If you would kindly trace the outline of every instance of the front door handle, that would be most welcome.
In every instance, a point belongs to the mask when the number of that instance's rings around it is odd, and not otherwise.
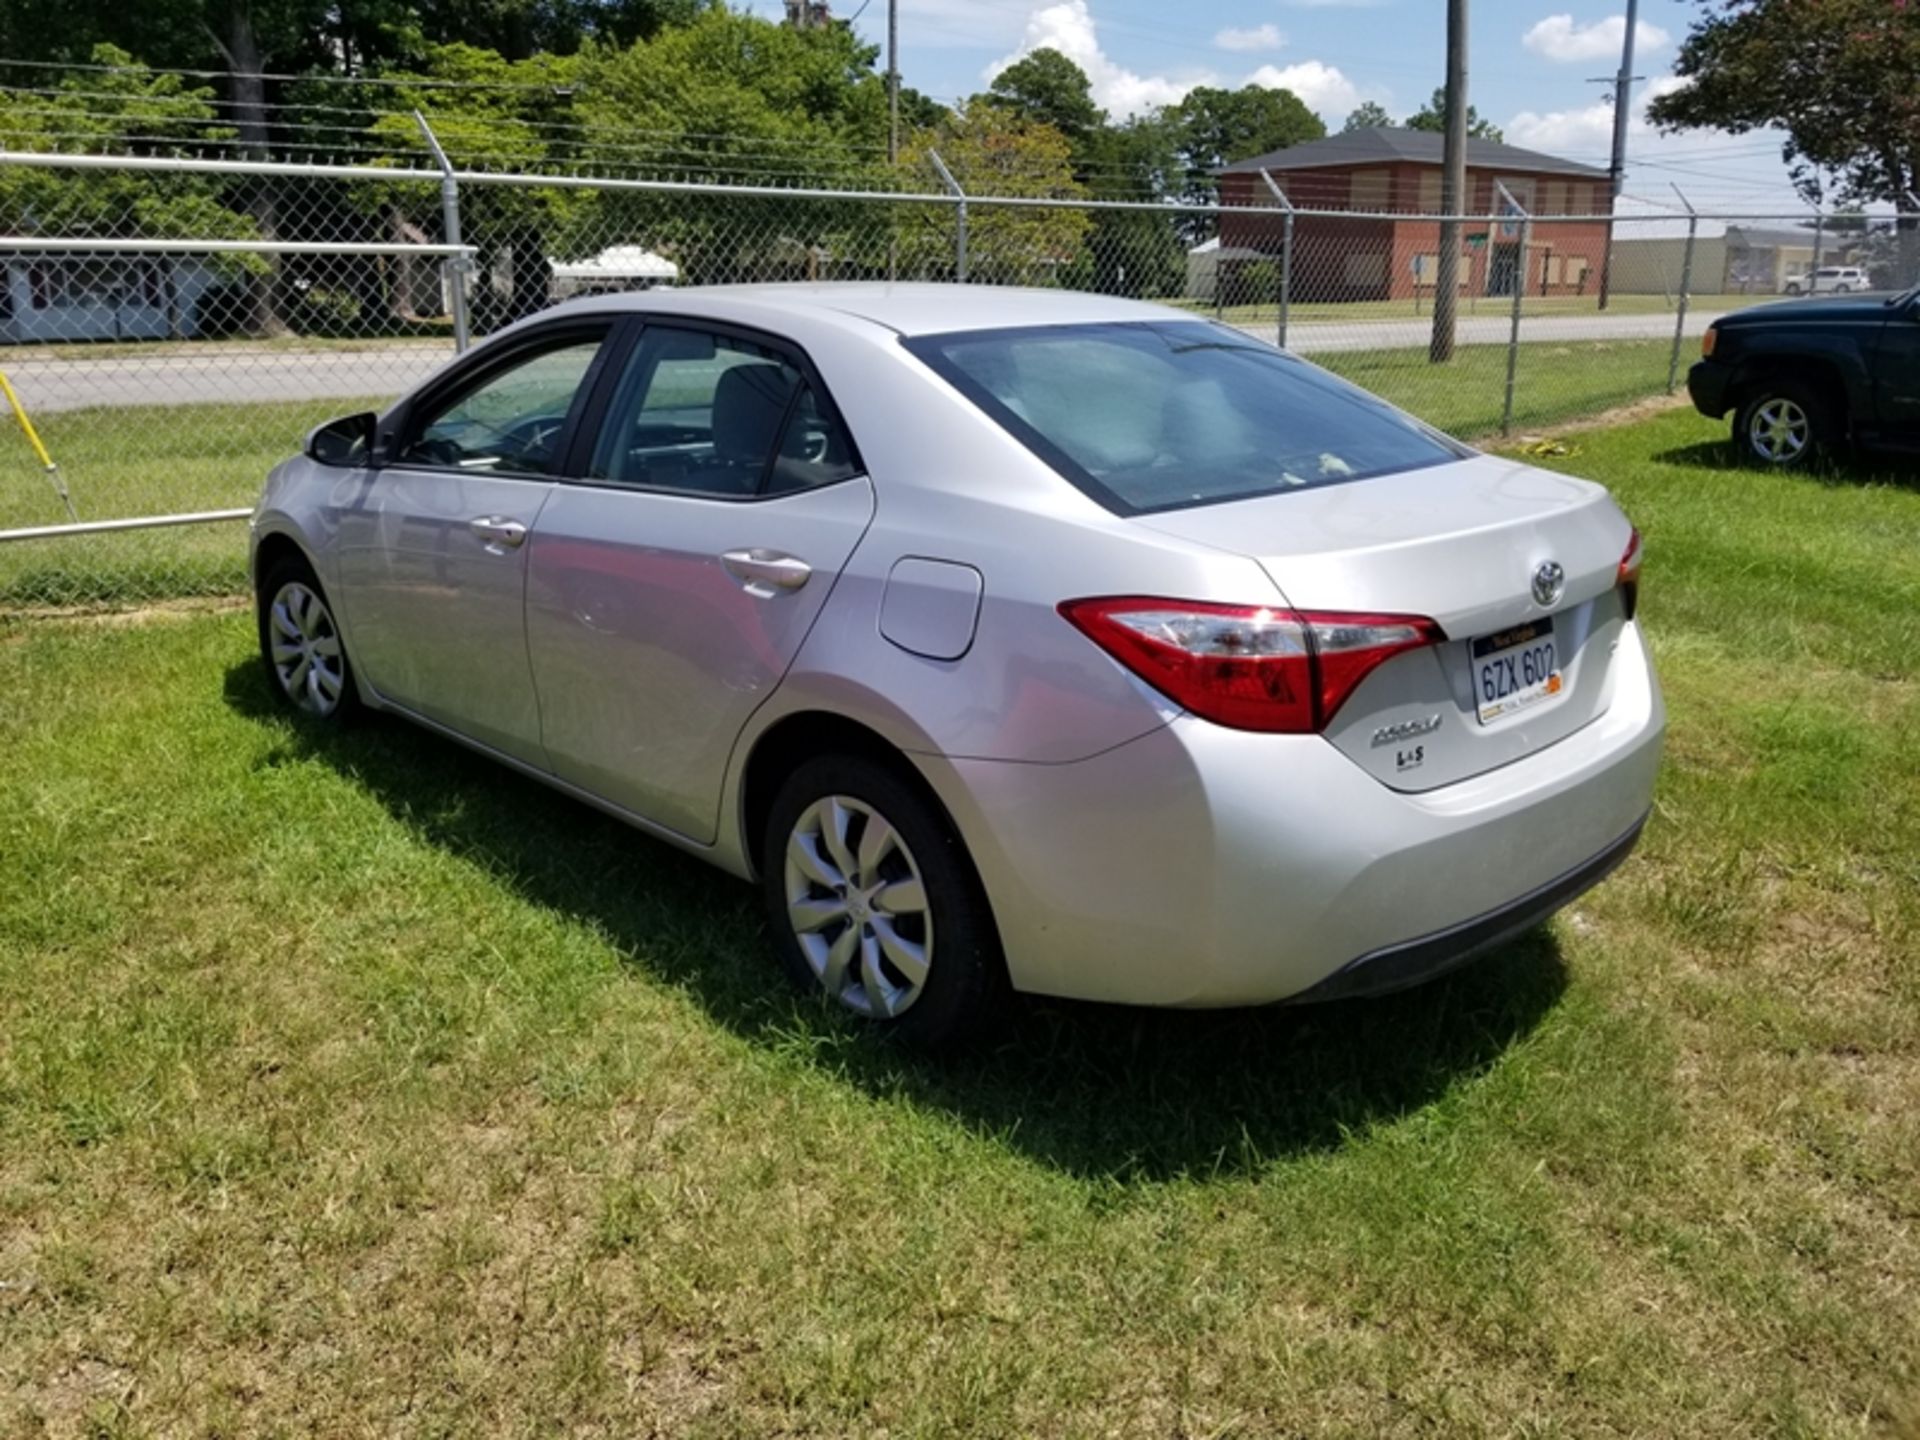
[[[524,524],[501,516],[486,516],[473,519],[469,523],[470,532],[480,539],[488,550],[494,553],[503,553],[507,550],[518,548],[526,538],[527,528]]]
[[[725,552],[720,558],[727,571],[741,582],[747,592],[761,598],[770,598],[779,593],[797,590],[806,584],[811,574],[811,567],[799,558],[769,549],[756,547]]]

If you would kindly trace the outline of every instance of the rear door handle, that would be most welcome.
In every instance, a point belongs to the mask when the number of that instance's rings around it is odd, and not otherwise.
[[[507,550],[518,548],[525,540],[527,528],[524,524],[501,516],[486,516],[473,519],[469,523],[470,532],[480,539],[488,550],[494,553],[503,553]]]
[[[811,567],[802,559],[777,551],[756,547],[725,552],[720,558],[727,571],[741,582],[747,592],[761,598],[771,598],[780,592],[797,590],[806,584],[811,574]]]

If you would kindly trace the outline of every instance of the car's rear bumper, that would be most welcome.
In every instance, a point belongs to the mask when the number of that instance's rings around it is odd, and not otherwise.
[[[1527,932],[1609,876],[1630,854],[1645,827],[1645,815],[1624,834],[1588,860],[1516,900],[1470,920],[1362,956],[1308,990],[1293,997],[1290,1003],[1316,1003],[1389,994],[1433,979]]]
[[[1730,395],[1733,372],[1730,367],[1711,359],[1702,359],[1691,366],[1688,372],[1687,383],[1688,393],[1697,411],[1711,418],[1718,419],[1725,415],[1732,406]]]
[[[1187,717],[1089,760],[1058,766],[918,757],[958,823],[987,888],[1017,989],[1082,998],[1161,1005],[1210,1006],[1328,997],[1313,991],[1350,970],[1359,989],[1415,981],[1436,964],[1493,943],[1553,912],[1622,857],[1650,807],[1664,727],[1664,708],[1636,626],[1629,625],[1614,656],[1607,709],[1584,728],[1509,765],[1439,789],[1409,794],[1386,787],[1320,737],[1249,734]]]

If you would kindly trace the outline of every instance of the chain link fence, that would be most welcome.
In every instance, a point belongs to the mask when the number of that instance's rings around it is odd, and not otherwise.
[[[1876,220],[1693,215],[1678,205],[1650,214],[1532,216],[1506,193],[1489,213],[1454,218],[1460,251],[1452,357],[1435,364],[1430,351],[1444,220],[1436,215],[1294,209],[1275,185],[1257,202],[1212,207],[967,194],[931,155],[925,191],[884,194],[535,174],[44,153],[0,153],[0,167],[28,167],[62,183],[40,186],[31,234],[0,237],[0,364],[17,422],[0,434],[0,608],[134,604],[165,597],[237,593],[243,582],[242,516],[268,470],[325,418],[387,403],[473,341],[567,297],[668,285],[898,279],[1062,288],[1136,297],[1184,309],[1287,346],[1463,438],[1522,433],[1673,389],[1715,313],[1769,297],[1818,289],[1900,287],[1920,279],[1913,233]],[[213,185],[222,193],[198,234],[159,241],[148,234],[157,195],[174,231]],[[102,186],[125,194],[103,208]]]

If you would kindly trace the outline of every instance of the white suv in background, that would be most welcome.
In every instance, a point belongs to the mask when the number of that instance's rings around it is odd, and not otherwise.
[[[1785,285],[1785,293],[1791,297],[1806,293],[1847,293],[1870,289],[1870,281],[1866,271],[1858,267],[1822,267],[1812,272],[1810,277],[1803,275],[1790,278]]]

